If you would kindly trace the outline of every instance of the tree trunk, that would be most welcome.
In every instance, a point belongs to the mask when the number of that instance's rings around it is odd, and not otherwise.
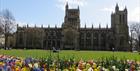
[[[138,37],[138,51],[140,51],[140,34]]]
[[[7,44],[8,38],[7,34],[5,34],[5,45],[4,49],[8,48],[7,47]]]

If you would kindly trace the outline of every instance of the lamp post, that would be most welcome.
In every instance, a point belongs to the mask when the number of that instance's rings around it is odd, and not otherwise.
[[[138,34],[138,46],[137,50],[140,51],[140,34]],[[140,54],[140,53],[139,52],[139,54]]]
[[[51,40],[50,42],[50,59],[52,57],[51,54],[52,42]]]
[[[131,41],[130,39],[131,43],[130,48],[132,49],[133,45],[132,47],[132,34],[133,30],[130,30],[131,34]],[[132,51],[133,51],[134,50],[132,50]]]
[[[115,50],[113,46],[112,48],[113,54],[113,59],[114,57],[114,50]]]
[[[113,53],[113,57],[114,59],[114,55],[115,49],[114,42],[112,43],[111,41],[111,45]],[[115,41],[116,43],[116,38],[113,38],[112,36],[112,41]]]

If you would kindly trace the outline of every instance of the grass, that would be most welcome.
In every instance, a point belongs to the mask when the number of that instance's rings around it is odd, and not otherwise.
[[[138,53],[126,52],[119,52],[103,51],[82,51],[66,50],[61,50],[59,53],[59,58],[64,59],[72,58],[73,56],[76,60],[80,60],[82,58],[84,60],[95,59],[95,60],[103,58],[115,56],[116,57],[119,59],[127,59],[140,60],[140,55]],[[15,56],[26,58],[27,57],[42,58],[46,58],[50,56],[53,58],[57,58],[58,57],[58,53],[55,53],[51,52],[51,54],[49,50],[0,50],[0,54],[10,55]]]

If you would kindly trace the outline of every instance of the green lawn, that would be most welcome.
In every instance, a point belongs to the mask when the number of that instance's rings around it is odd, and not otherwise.
[[[138,53],[124,52],[114,52],[114,53],[110,51],[82,51],[66,50],[61,50],[59,53],[59,58],[65,59],[74,57],[76,60],[80,60],[81,58],[85,60],[94,59],[96,60],[99,59],[107,57],[112,57],[114,55],[116,57],[120,59],[124,59],[128,58],[126,59],[140,60],[140,55]],[[39,58],[43,58],[41,57],[45,58],[49,57],[51,55],[52,58],[56,58],[58,57],[58,53],[55,53],[51,52],[51,54],[49,50],[0,50],[0,54],[10,55],[15,56],[24,57],[22,58],[30,57]]]

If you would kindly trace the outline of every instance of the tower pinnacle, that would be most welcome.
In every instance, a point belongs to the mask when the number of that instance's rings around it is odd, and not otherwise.
[[[119,7],[117,2],[115,9],[115,12],[118,12],[119,11]]]
[[[69,7],[68,6],[68,1],[66,4],[66,11]]]

